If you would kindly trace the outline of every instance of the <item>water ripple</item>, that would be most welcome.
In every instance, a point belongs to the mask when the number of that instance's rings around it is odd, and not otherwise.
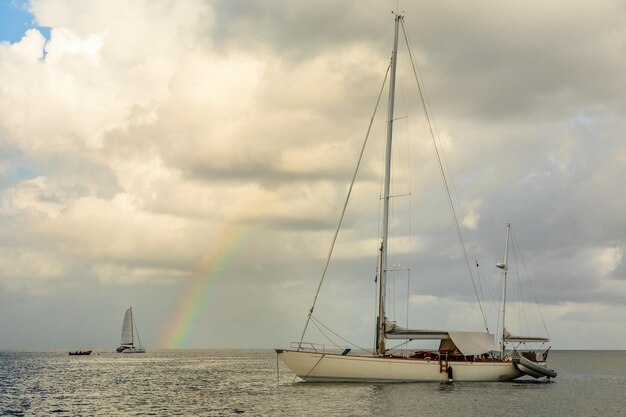
[[[623,416],[626,409],[626,352],[554,352],[551,363],[559,372],[559,377],[552,383],[538,383],[530,378],[510,383],[473,383],[369,384],[293,383],[293,374],[280,362],[277,374],[275,352],[264,350],[162,350],[140,355],[125,355],[101,351],[85,357],[71,357],[65,352],[0,352],[0,415],[17,416],[44,415],[66,416],[85,415],[95,416],[142,415],[167,416],[370,416],[473,416],[496,415],[519,416],[535,413],[557,416]]]

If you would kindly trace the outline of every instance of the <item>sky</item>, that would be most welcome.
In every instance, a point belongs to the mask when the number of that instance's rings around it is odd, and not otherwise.
[[[507,327],[511,333],[544,333],[544,321],[554,349],[623,349],[626,339],[623,322],[626,317],[626,197],[621,183],[626,176],[626,4],[618,1],[429,1],[422,2],[323,0],[317,2],[174,0],[1,0],[0,5],[0,349],[113,349],[118,345],[124,311],[132,305],[141,342],[148,348],[283,348],[300,338],[388,65],[393,37],[393,10],[404,11],[406,33],[424,86],[473,275],[493,332],[497,330],[501,277],[494,264],[502,261],[506,222],[513,224],[510,263]],[[393,162],[390,289],[388,315],[400,324],[433,329],[482,330],[484,326],[454,226],[404,43],[401,35]],[[387,98],[384,92],[346,216],[314,313],[321,322],[356,345],[373,347],[383,141]],[[327,343],[323,336],[310,331],[304,340]]]

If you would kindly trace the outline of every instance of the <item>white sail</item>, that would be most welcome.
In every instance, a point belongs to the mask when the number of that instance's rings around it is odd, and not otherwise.
[[[123,323],[122,331],[121,336],[121,345],[133,345],[133,327],[132,308],[126,309],[126,311]]]

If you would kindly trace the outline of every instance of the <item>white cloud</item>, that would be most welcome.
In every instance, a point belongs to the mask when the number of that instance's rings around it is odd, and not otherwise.
[[[469,229],[476,229],[480,216],[479,211],[483,201],[477,200],[473,200],[464,211],[466,213],[461,222],[463,226]]]
[[[33,216],[44,215],[51,218],[57,218],[65,208],[64,202],[57,199],[46,178],[41,176],[30,180],[23,181],[15,187],[4,190],[2,197],[2,211],[4,216],[14,216],[26,212],[30,212]]]
[[[0,260],[0,269],[3,271],[3,275],[12,279],[8,282],[15,286],[14,290],[18,290],[20,286],[24,284],[28,281],[38,281],[59,278],[63,278],[65,271],[63,262],[44,250],[33,249],[29,252],[16,250],[10,250],[5,252]],[[34,287],[37,285],[31,282],[29,284]]]
[[[287,2],[242,3],[235,7],[223,2],[156,0],[106,1],[32,0],[31,7],[38,24],[52,28],[49,42],[36,30],[29,30],[20,42],[0,44],[0,268],[0,296],[10,299],[28,294],[52,297],[85,291],[93,302],[102,291],[117,301],[132,294],[152,309],[154,320],[166,320],[181,285],[198,275],[208,250],[219,244],[220,230],[236,224],[247,230],[247,238],[224,270],[223,292],[233,297],[243,294],[235,320],[243,326],[245,314],[260,312],[260,295],[272,300],[273,314],[281,316],[308,303],[332,236],[389,57],[391,36],[388,4],[325,1],[314,6]],[[624,199],[621,180],[626,175],[623,114],[626,102],[620,94],[625,70],[623,6],[609,0],[588,4],[531,2],[522,6],[483,1],[467,5],[444,1],[407,11],[407,26],[450,171],[449,176],[470,254],[486,264],[501,258],[504,223],[511,220],[530,249],[526,261],[541,279],[539,295],[551,321],[566,329],[577,311],[591,312],[597,325],[600,313],[619,314],[623,297]],[[401,56],[398,96],[397,119],[394,175],[412,185],[393,182],[394,194],[412,193],[412,198],[393,198],[393,213],[410,219],[413,231],[392,220],[396,266],[410,267],[418,280],[409,299],[434,326],[480,326],[480,316],[469,302],[473,293],[460,276],[464,268],[423,116],[412,111],[420,106],[405,54]],[[375,124],[339,240],[326,294],[349,298],[340,308],[349,330],[368,323],[370,313],[356,307],[371,298],[365,283],[376,266],[382,141],[385,121]],[[565,331],[556,331],[562,347],[576,347]],[[440,317],[430,312],[438,307],[450,313]],[[384,98],[378,116],[385,117]],[[154,297],[168,301],[155,306]],[[417,142],[403,143],[408,134]]]
[[[601,275],[606,275],[615,270],[622,260],[623,252],[620,247],[610,247],[606,248],[594,250],[591,259],[600,273]]]
[[[104,40],[102,35],[93,35],[83,39],[66,29],[60,28],[53,32],[54,36],[50,42],[46,45],[45,49],[47,53],[46,58],[46,63],[52,65],[56,64],[65,59],[75,61],[79,61],[84,58],[92,60],[94,65],[99,64],[101,51],[104,44]]]

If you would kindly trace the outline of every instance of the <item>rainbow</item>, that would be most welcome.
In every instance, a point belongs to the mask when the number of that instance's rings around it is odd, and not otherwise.
[[[228,266],[235,252],[245,235],[243,227],[236,225],[227,225],[222,230],[206,255],[201,258],[200,263],[202,272],[197,274],[195,278],[186,286],[170,322],[163,332],[161,346],[172,348],[180,348],[185,347],[190,331],[202,307],[224,271]]]

